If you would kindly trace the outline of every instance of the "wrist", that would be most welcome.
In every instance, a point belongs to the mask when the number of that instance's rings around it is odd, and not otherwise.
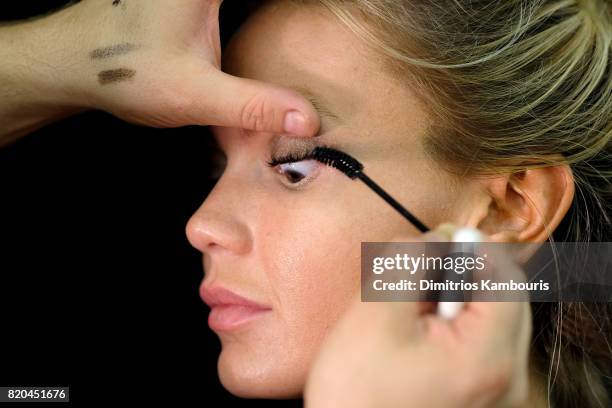
[[[67,39],[69,30],[67,15],[69,10],[65,9],[55,14],[35,20],[0,26],[0,109],[3,127],[0,131],[0,137],[26,133],[60,118],[77,112],[87,107],[84,99],[77,91],[74,81],[78,79],[78,75],[72,75],[79,67],[71,59],[71,49],[75,46]]]
[[[79,85],[81,80],[84,61],[82,49],[88,37],[79,31],[78,17],[74,12],[74,5],[44,17],[13,25],[7,35],[9,42],[8,47],[9,57],[6,61],[10,64],[12,59],[14,72],[13,79],[19,81],[25,94],[38,105],[49,108],[68,109],[81,108],[86,106],[86,99]]]

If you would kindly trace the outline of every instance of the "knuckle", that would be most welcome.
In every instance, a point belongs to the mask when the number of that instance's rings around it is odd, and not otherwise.
[[[271,126],[273,123],[274,112],[269,105],[267,98],[260,95],[256,95],[247,102],[242,109],[240,116],[241,128],[257,131],[271,130]]]

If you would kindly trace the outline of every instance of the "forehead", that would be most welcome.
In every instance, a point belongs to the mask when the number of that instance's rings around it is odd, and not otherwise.
[[[334,133],[351,133],[353,139],[359,139],[359,148],[370,150],[366,142],[385,143],[389,148],[379,154],[399,154],[397,147],[401,144],[411,145],[414,139],[405,135],[419,135],[426,125],[427,119],[423,107],[409,85],[403,79],[395,77],[385,66],[383,58],[371,49],[336,16],[324,7],[291,0],[275,0],[267,3],[248,19],[224,51],[224,71],[234,75],[281,85],[298,90],[305,90],[316,96],[318,100],[342,119],[342,124]],[[371,153],[363,151],[364,156]]]
[[[362,43],[339,19],[323,7],[315,5],[307,5],[289,0],[267,2],[255,14],[251,16],[232,40],[224,53],[224,71],[237,76],[261,80],[291,87],[322,91],[331,95],[337,94],[350,95],[355,91],[355,80],[365,80],[380,70],[368,49]]]

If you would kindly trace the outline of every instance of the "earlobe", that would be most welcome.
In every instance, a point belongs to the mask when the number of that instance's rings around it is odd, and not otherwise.
[[[519,242],[544,242],[551,236],[571,207],[575,192],[575,188],[573,176],[571,169],[568,165],[555,166],[531,169],[515,174],[485,179],[481,182],[490,199],[488,207],[477,224],[478,228],[488,234],[491,241],[504,242],[512,241]]]

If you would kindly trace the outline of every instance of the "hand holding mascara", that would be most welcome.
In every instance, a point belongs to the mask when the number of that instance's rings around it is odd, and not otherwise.
[[[530,305],[526,302],[476,302],[463,304],[458,318],[450,322],[443,316],[432,313],[419,302],[362,302],[359,292],[343,316],[330,333],[323,344],[309,374],[305,394],[305,407],[341,406],[360,407],[406,407],[406,400],[414,407],[464,407],[483,406],[492,407],[531,406],[526,403],[529,376],[528,362],[531,327]],[[454,233],[446,223],[419,238],[424,242],[448,242],[454,234],[461,239],[460,229]],[[453,392],[439,392],[441,387],[452,387]]]

